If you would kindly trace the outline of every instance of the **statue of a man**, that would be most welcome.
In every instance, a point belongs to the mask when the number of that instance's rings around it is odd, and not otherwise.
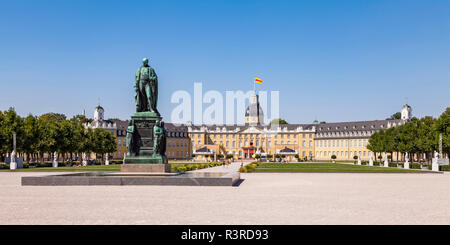
[[[167,131],[164,127],[164,122],[157,120],[155,125],[154,128],[154,150],[155,154],[158,154],[164,157],[165,156],[166,148],[166,143]]]
[[[132,154],[133,150],[133,141],[134,127],[130,121],[128,128],[127,126],[127,128],[126,132],[127,132],[126,136],[126,140],[127,154],[129,156]]]
[[[148,58],[143,58],[143,64],[136,73],[134,86],[135,90],[136,110],[138,112],[148,112],[146,111],[153,112],[159,114],[157,110],[158,84],[158,79],[156,74],[153,68],[148,65]]]

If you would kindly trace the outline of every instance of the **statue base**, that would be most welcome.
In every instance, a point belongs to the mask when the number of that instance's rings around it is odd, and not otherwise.
[[[161,173],[165,173],[170,172],[171,168],[170,169],[170,164],[123,164],[125,165],[121,165],[121,172],[146,172]]]
[[[133,135],[131,141],[131,154],[127,154],[124,159],[124,164],[168,164],[167,156],[155,153],[154,130],[155,125],[157,121],[163,121],[160,115],[156,113],[152,112],[135,112],[131,118],[131,124],[134,128]]]
[[[125,159],[124,164],[168,164],[168,162],[167,158],[159,155],[154,155],[156,156],[126,156]]]

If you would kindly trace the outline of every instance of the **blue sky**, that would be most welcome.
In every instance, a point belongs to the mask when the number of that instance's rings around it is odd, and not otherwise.
[[[171,110],[177,105],[169,103],[171,94],[178,89],[192,92],[194,82],[203,82],[203,90],[252,90],[252,78],[259,75],[264,81],[261,90],[280,90],[281,117],[292,123],[309,123],[316,119],[329,122],[383,119],[398,111],[407,99],[415,116],[437,116],[450,106],[450,1],[261,1],[24,1],[16,0],[0,2],[0,110],[13,106],[22,115],[50,112],[64,113],[69,116],[81,113],[84,108],[90,117],[99,99],[105,110],[106,117],[128,118],[134,112],[133,89],[133,77],[143,58],[148,56],[159,77],[160,87],[159,109],[164,117],[169,118]]]

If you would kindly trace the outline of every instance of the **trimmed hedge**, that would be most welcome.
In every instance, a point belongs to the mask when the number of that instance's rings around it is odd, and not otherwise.
[[[262,163],[258,162],[253,162],[249,164],[244,166],[240,167],[239,172],[244,173],[249,173],[254,172],[254,170]]]
[[[421,165],[416,163],[412,163],[411,165],[410,163],[410,168],[413,169],[421,169]]]
[[[171,171],[178,172],[182,172],[205,168],[217,166],[221,166],[223,164],[220,162],[210,162],[212,163],[208,163],[184,164],[176,164],[171,166]]]
[[[450,165],[444,165],[439,167],[440,171],[450,171]]]
[[[390,167],[397,167],[398,166],[397,163],[389,162],[388,165]]]

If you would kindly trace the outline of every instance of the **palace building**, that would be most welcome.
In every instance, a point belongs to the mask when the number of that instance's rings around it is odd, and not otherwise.
[[[367,148],[368,140],[374,132],[403,124],[411,118],[412,109],[408,104],[404,105],[401,111],[401,119],[327,123],[320,124],[316,121],[310,124],[282,124],[272,127],[264,122],[264,114],[259,103],[259,95],[255,92],[250,98],[248,107],[245,114],[245,125],[194,125],[190,123],[184,125],[164,124],[168,132],[166,156],[171,160],[188,160],[205,161],[214,160],[218,155],[227,156],[237,159],[243,159],[252,158],[256,153],[263,158],[279,156],[285,156],[285,161],[296,161],[296,156],[310,160],[330,160],[332,155],[337,156],[336,160],[351,160],[357,155],[363,160],[368,160],[371,152]],[[129,121],[115,121],[103,120],[104,110],[99,104],[94,111],[94,121],[85,125],[90,128],[101,128],[109,131],[116,137],[117,151],[110,156],[115,159],[122,159],[126,151],[126,129]]]
[[[224,126],[208,125],[187,125],[193,155],[195,160],[210,160],[212,155],[231,155],[234,159],[251,158],[255,154],[259,154],[262,158],[279,155],[284,155],[287,161],[294,161],[296,157],[317,160],[329,160],[333,154],[337,160],[351,160],[357,155],[363,160],[368,160],[371,152],[366,148],[369,138],[374,132],[403,124],[411,118],[411,107],[407,104],[402,108],[401,119],[393,120],[382,120],[351,122],[327,123],[320,124],[316,121],[311,124],[281,124],[274,128],[263,123],[263,113],[259,104],[257,93],[250,97],[250,104],[246,111],[245,125]]]

